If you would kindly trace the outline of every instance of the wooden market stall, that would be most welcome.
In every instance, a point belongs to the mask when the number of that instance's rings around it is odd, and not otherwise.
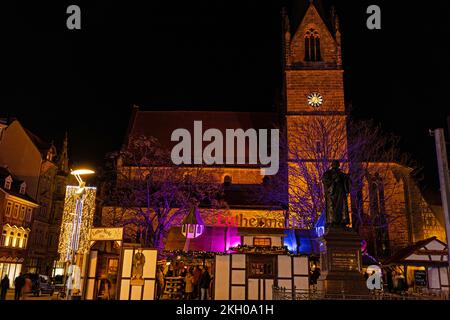
[[[411,292],[439,293],[448,292],[449,288],[448,259],[448,245],[434,237],[417,242],[400,250],[382,263],[383,267],[387,276],[392,278],[387,280],[387,284],[391,281],[395,283],[399,279],[406,283],[405,289]]]

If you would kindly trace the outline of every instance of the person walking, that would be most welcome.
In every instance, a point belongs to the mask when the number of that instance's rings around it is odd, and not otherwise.
[[[20,300],[22,294],[22,290],[25,284],[25,279],[21,272],[19,275],[19,276],[16,277],[14,281],[15,292],[15,296],[14,299],[16,300]]]
[[[194,277],[192,271],[190,270],[187,274],[185,278],[185,295],[187,300],[191,300],[193,295],[194,281]]]
[[[196,299],[200,299],[200,288],[199,283],[202,273],[201,268],[200,270],[199,266],[196,266],[194,269],[193,276],[194,280],[193,287],[194,285],[193,298]]]
[[[24,283],[22,291],[22,299],[25,300],[27,299],[29,293],[31,293],[32,289],[32,282],[29,276],[28,277],[24,277]]]
[[[317,291],[317,283],[321,273],[320,272],[320,268],[316,267],[313,272],[312,275],[312,280],[313,288],[314,292]]]
[[[3,279],[1,281],[0,288],[1,286],[0,300],[6,300],[7,290],[8,292],[9,286],[9,279],[7,275],[5,275]]]
[[[157,285],[158,283],[157,290],[157,299],[161,299],[163,297],[165,281],[164,276],[163,268],[161,267],[158,268],[157,277]]]
[[[205,265],[204,270],[204,271],[200,279],[201,296],[201,300],[207,300],[209,299],[208,295],[208,291],[210,286],[211,281],[211,277],[208,271],[208,269]]]

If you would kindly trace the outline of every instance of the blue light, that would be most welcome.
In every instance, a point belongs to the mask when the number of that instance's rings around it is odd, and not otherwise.
[[[319,216],[319,218],[316,223],[314,227],[315,227],[316,236],[319,237],[323,236],[325,232],[325,212],[321,212],[323,213]]]
[[[293,253],[297,253],[297,244],[295,232],[294,230],[285,230],[285,236],[283,242],[285,247],[286,246],[288,248],[289,252]]]

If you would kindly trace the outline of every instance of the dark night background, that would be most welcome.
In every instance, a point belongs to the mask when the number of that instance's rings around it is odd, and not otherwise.
[[[292,1],[224,0],[160,1],[74,1],[18,3],[6,6],[2,4],[1,19],[3,61],[0,74],[3,79],[0,97],[0,116],[16,116],[23,125],[48,141],[54,140],[59,149],[65,130],[69,132],[69,152],[73,165],[89,164],[100,165],[106,152],[117,149],[123,140],[133,104],[145,109],[272,111],[280,87],[281,31],[280,11],[282,6],[292,7]],[[386,129],[402,137],[402,147],[424,167],[424,186],[429,189],[437,189],[436,163],[433,138],[428,135],[428,128],[446,127],[446,118],[450,113],[448,101],[450,65],[450,51],[444,44],[450,40],[450,2],[446,0],[423,2],[398,1],[332,0],[323,2],[327,5],[334,4],[341,20],[347,103],[352,103],[352,116],[356,118],[373,118]],[[77,3],[82,9],[82,30],[66,30],[66,7]],[[380,5],[382,12],[382,30],[366,29],[366,8],[372,4]]]

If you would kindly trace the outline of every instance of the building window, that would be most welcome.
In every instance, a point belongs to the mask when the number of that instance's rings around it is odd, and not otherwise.
[[[19,204],[16,204],[14,205],[13,218],[17,219],[19,214]]]
[[[227,174],[224,178],[224,185],[226,186],[230,186],[232,182],[232,177],[228,175]]]
[[[5,214],[6,217],[10,217],[11,215],[11,214],[13,203],[9,201],[7,203]]]
[[[29,234],[24,234],[22,245],[21,247],[25,249],[27,245],[28,235]]]
[[[319,34],[315,29],[311,28],[312,29],[307,30],[305,34],[305,61],[320,61],[321,59],[320,46],[320,38]]]
[[[20,213],[20,218],[22,221],[25,217],[25,212],[26,208],[25,206],[21,206]]]
[[[253,245],[256,246],[271,246],[271,238],[264,238],[254,237],[253,240]]]
[[[24,219],[28,222],[31,222],[32,212],[32,208],[28,208],[27,210],[26,219]]]
[[[7,238],[7,231],[5,230],[2,231],[1,244],[0,242],[1,246],[7,246],[6,242]]]
[[[10,190],[11,188],[12,182],[12,178],[13,177],[10,176],[6,177],[5,181],[4,186],[5,189]]]
[[[24,182],[20,185],[20,189],[19,193],[24,195],[26,192],[26,183]]]
[[[22,240],[22,235],[21,233],[17,233],[16,238],[16,245],[17,247],[22,248],[23,241]]]
[[[249,257],[248,262],[248,266],[247,268],[249,278],[272,278],[275,274],[275,261],[274,257],[269,257],[256,256],[252,257]]]
[[[14,232],[10,232],[10,243],[11,247],[16,247],[16,238]]]

